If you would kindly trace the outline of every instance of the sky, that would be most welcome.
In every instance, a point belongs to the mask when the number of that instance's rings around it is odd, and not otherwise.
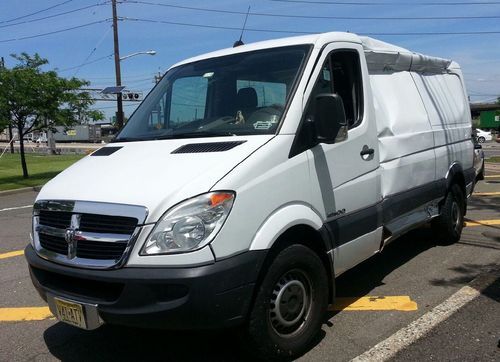
[[[465,76],[467,90],[472,102],[492,101],[500,94],[500,1],[488,0],[311,0],[191,0],[119,0],[118,4],[120,52],[121,56],[154,49],[157,55],[138,55],[121,61],[122,83],[130,90],[147,94],[154,84],[154,74],[162,73],[176,62],[197,55],[231,46],[239,38],[248,7],[250,11],[242,41],[246,43],[297,35],[293,32],[309,32],[348,31],[362,35],[375,34],[370,36],[425,54],[455,60],[460,64]],[[110,0],[1,0],[0,5],[0,56],[4,57],[7,68],[15,64],[9,53],[38,53],[49,60],[48,70],[56,68],[61,76],[69,77],[74,76],[91,81],[91,88],[101,88],[114,85],[113,34],[110,20],[112,13]],[[97,102],[93,107],[103,111],[109,117],[115,113],[116,102]],[[127,117],[136,108],[137,102],[124,102],[124,110]],[[448,33],[472,33],[482,34],[450,34]]]

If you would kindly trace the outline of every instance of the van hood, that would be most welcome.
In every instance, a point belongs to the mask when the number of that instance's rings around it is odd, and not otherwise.
[[[208,191],[222,178],[249,155],[271,139],[273,135],[256,135],[203,139],[184,139],[114,143],[101,148],[100,151],[84,158],[65,170],[45,185],[39,193],[37,200],[75,200],[114,203],[143,206],[148,209],[147,223],[155,222],[170,207],[183,200]],[[112,148],[119,148],[112,153]],[[188,148],[179,149],[184,146]]]

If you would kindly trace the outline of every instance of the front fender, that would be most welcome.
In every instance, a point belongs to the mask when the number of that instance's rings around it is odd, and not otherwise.
[[[311,227],[318,231],[322,228],[323,224],[321,217],[309,206],[305,204],[291,204],[289,205],[285,205],[273,212],[261,225],[255,235],[251,243],[249,250],[257,250],[270,249],[278,238],[281,235],[290,228],[297,225],[306,225]]]

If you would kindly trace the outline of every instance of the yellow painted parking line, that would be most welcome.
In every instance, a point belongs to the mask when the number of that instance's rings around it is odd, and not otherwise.
[[[0,259],[4,259],[12,257],[19,256],[24,254],[24,250],[16,250],[18,251],[14,251],[0,254]]]
[[[500,178],[500,174],[496,175],[486,175],[483,177],[488,178]]]
[[[53,317],[53,316],[48,307],[22,307],[18,308],[0,308],[0,322],[8,322],[31,321],[36,321],[48,319]]]
[[[500,195],[500,192],[476,192],[472,194],[474,195],[472,196],[496,196]]]
[[[366,296],[359,298],[336,298],[334,304],[328,309],[332,311],[388,311],[392,310],[399,311],[414,311],[418,310],[417,303],[411,300],[409,296]]]
[[[367,296],[359,298],[336,298],[335,304],[330,307],[329,310],[338,311],[342,310],[349,311],[414,311],[418,310],[417,303],[413,301],[407,296]],[[0,322],[38,321],[53,318],[53,316],[48,307],[21,307],[19,308],[0,308]]]
[[[483,226],[500,225],[500,219],[495,219],[491,220],[466,220],[465,225],[467,227],[479,226]]]

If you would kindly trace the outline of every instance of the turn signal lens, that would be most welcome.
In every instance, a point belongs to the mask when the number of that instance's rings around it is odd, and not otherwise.
[[[231,199],[235,196],[233,194],[229,193],[224,193],[220,192],[222,193],[215,193],[211,194],[210,199],[210,203],[212,207],[216,206],[222,203],[227,200]]]

